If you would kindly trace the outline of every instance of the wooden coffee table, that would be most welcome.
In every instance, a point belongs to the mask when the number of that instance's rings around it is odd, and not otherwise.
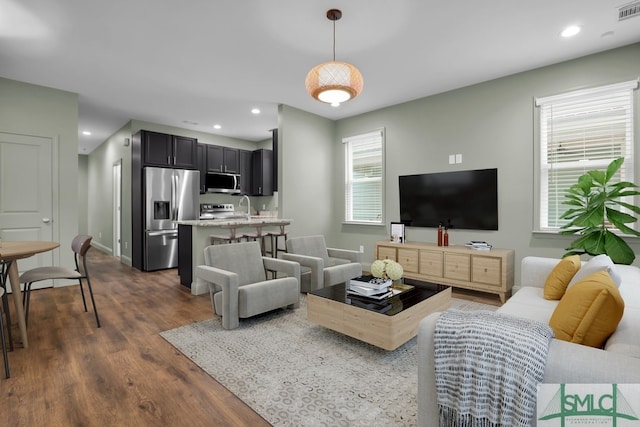
[[[409,279],[404,279],[405,284],[413,285],[415,288],[380,302],[362,297],[354,297],[346,294],[346,284],[340,284],[309,292],[307,296],[307,317],[309,321],[368,343],[386,350],[394,350],[416,336],[420,320],[434,312],[447,310],[451,303],[451,287]]]

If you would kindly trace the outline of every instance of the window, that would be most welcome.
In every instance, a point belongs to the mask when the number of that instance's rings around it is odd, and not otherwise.
[[[345,222],[368,224],[383,224],[383,200],[384,178],[384,129],[373,132],[345,138],[343,140],[345,151]]]
[[[628,82],[536,99],[536,105],[539,109],[540,140],[539,199],[539,229],[544,230],[556,230],[567,222],[558,218],[569,208],[564,203],[564,192],[577,181],[578,177],[589,170],[598,169],[604,170],[611,161],[619,157],[624,157],[624,163],[614,180],[634,182],[633,131],[634,116],[633,107],[633,91],[638,85],[638,81]]]

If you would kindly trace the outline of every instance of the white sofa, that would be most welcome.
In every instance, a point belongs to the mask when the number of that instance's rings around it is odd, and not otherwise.
[[[619,289],[625,304],[624,314],[614,333],[607,341],[603,349],[599,349],[556,339],[552,339],[549,350],[543,383],[557,384],[584,383],[640,383],[640,269],[634,266],[616,265],[616,271],[621,275],[622,279]],[[536,257],[526,257],[522,260],[521,271],[521,287],[498,311],[502,313],[540,321],[547,323],[559,301],[544,300],[543,291],[546,278],[560,259]],[[418,426],[436,426],[438,413],[433,352],[433,334],[439,313],[433,313],[420,322],[418,333],[419,356],[418,361]],[[532,425],[537,425],[533,419]]]

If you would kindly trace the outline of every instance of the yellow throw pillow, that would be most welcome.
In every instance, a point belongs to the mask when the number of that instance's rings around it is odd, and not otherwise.
[[[544,290],[544,298],[548,300],[559,300],[564,295],[568,285],[571,280],[581,267],[581,261],[579,255],[573,255],[564,258],[558,262],[558,263],[550,273],[545,281]]]
[[[585,278],[568,289],[551,316],[549,324],[554,331],[556,338],[574,343],[600,348],[615,330],[624,312],[624,302],[614,282],[606,271],[599,271]]]

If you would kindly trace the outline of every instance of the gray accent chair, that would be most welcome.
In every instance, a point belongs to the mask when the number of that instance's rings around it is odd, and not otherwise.
[[[196,268],[196,276],[208,282],[213,311],[222,317],[222,325],[224,329],[234,329],[238,327],[240,318],[247,318],[282,307],[299,308],[299,296],[300,266],[294,262],[262,256],[260,243],[253,241],[242,243],[235,243],[209,246],[204,249],[205,261],[206,265],[201,265]],[[266,270],[276,271],[288,276],[267,281]]]
[[[348,281],[353,278],[362,275],[361,253],[357,251],[333,248],[327,248],[324,236],[320,235],[291,238],[286,241],[287,252],[281,255],[282,259],[294,261],[300,264],[301,281],[300,286],[302,292],[308,292]]]

